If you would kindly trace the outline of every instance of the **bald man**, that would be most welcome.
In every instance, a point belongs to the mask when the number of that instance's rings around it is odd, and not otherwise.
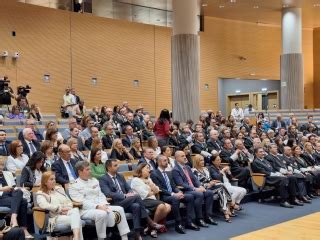
[[[78,177],[75,165],[77,161],[73,159],[71,159],[71,151],[69,146],[62,143],[59,147],[58,151],[60,156],[60,158],[52,164],[52,169],[55,173],[56,178],[56,182],[64,186],[64,185],[75,181]]]

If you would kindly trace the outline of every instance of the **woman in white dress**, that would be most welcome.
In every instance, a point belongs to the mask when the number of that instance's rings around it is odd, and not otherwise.
[[[36,197],[37,204],[40,208],[45,209],[50,211],[49,213],[50,217],[49,222],[49,226],[48,228],[49,232],[54,230],[55,226],[59,224],[63,224],[70,225],[73,232],[73,240],[83,240],[82,232],[82,228],[79,210],[78,208],[73,208],[72,201],[68,197],[62,187],[56,186],[55,175],[51,170],[47,172],[43,173],[41,183],[40,191],[37,192]]]

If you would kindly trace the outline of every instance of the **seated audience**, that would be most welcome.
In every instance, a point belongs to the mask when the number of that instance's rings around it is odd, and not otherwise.
[[[146,163],[150,166],[150,170],[152,171],[156,169],[157,169],[158,165],[157,167],[157,162],[155,160],[155,154],[153,149],[151,148],[144,148],[143,151],[143,157],[139,160],[138,165],[140,165],[142,163]]]
[[[86,140],[85,141],[85,145],[86,149],[89,149],[87,150],[91,149],[91,146],[94,138],[99,138],[99,131],[97,127],[92,127],[91,126],[90,131],[91,136]]]
[[[159,145],[158,146],[158,141],[156,137],[152,136],[148,138],[148,147],[153,149],[155,154],[156,154],[156,156],[160,154],[161,154],[161,149]]]
[[[34,134],[33,139],[34,141],[38,141],[39,142],[43,140],[44,140],[44,139],[43,135],[39,132],[40,131],[36,129],[36,123],[34,119],[26,119],[25,122],[25,128],[30,128]],[[23,135],[23,131],[20,131],[18,135],[18,139],[22,141],[24,137]]]
[[[26,165],[22,170],[20,182],[20,185],[31,189],[34,187],[40,186],[41,180],[41,178],[46,169],[45,170],[44,163],[45,156],[42,152],[38,151],[31,156]]]
[[[130,125],[126,125],[124,128],[125,136],[122,140],[123,147],[124,145],[126,148],[130,148],[132,143],[132,141],[135,136],[133,130],[133,129]]]
[[[42,115],[40,111],[40,109],[37,104],[31,104],[30,110],[28,118],[32,118],[37,121],[41,121]]]
[[[12,109],[11,112],[8,116],[9,119],[24,119],[25,117],[23,112],[20,112],[20,110],[19,106],[14,105],[13,107],[12,105]]]
[[[141,163],[135,171],[134,177],[131,182],[131,187],[141,198],[143,202],[145,207],[150,211],[153,216],[153,220],[156,224],[166,219],[166,216],[170,213],[171,209],[171,205],[170,205],[159,200],[157,200],[156,196],[159,192],[159,187],[155,185],[152,181],[150,177],[150,166],[146,163]],[[151,229],[150,235],[153,237],[157,237],[157,229]],[[164,225],[160,231],[166,231],[166,227],[165,229]]]
[[[265,151],[261,147],[255,149],[255,156],[256,156],[251,165],[252,171],[255,173],[262,173],[266,175],[266,184],[269,185],[276,186],[279,192],[281,200],[280,206],[282,207],[289,208],[293,208],[293,204],[292,206],[288,201],[289,196],[288,189],[288,179],[280,173],[275,171],[272,167],[270,163],[265,159]]]
[[[172,158],[172,151],[170,147],[168,146],[165,146],[161,147],[161,154],[167,157],[168,159],[168,168],[167,166],[166,171],[172,171],[173,167],[174,169],[175,164],[175,160],[176,159]]]
[[[70,148],[71,152],[71,158],[77,161],[87,161],[87,159],[85,155],[80,151],[78,149],[78,140],[74,138],[70,138],[67,142],[67,144]]]
[[[69,146],[64,144],[61,144],[58,150],[60,158],[52,164],[51,168],[54,173],[55,171],[56,181],[56,182],[64,186],[66,184],[74,182],[77,178],[78,177],[77,172],[75,169],[76,160],[72,159],[71,156],[71,151]]]
[[[140,139],[138,138],[134,138],[132,141],[131,146],[130,153],[133,157],[135,159],[140,159],[142,156],[141,150],[141,146]]]
[[[36,139],[35,135],[32,129],[30,128],[24,128],[22,132],[23,136],[21,141],[23,146],[23,150],[24,154],[28,155],[29,157],[35,152],[40,150],[40,144]]]
[[[71,136],[71,129],[77,128],[77,121],[76,119],[72,117],[72,118],[69,119],[68,122],[69,127],[64,130],[62,134],[63,139],[67,141]]]
[[[230,209],[231,197],[228,191],[225,187],[220,181],[221,180],[213,179],[212,178],[208,169],[205,165],[204,159],[202,155],[197,154],[194,158],[193,160],[193,164],[194,168],[192,170],[193,174],[197,177],[203,187],[208,191],[212,191],[214,193],[212,194],[217,194],[219,198],[220,209],[223,211],[226,222],[231,222],[230,217],[231,214]]]
[[[146,127],[142,130],[143,140],[148,140],[149,137],[154,136],[155,136],[154,131],[153,133],[153,128],[154,126],[152,121],[150,120],[149,119],[146,123]]]
[[[45,169],[50,170],[52,165],[58,158],[58,157],[53,151],[53,147],[51,142],[47,140],[46,140],[41,143],[40,151],[44,154],[45,162],[44,160],[44,165]]]
[[[7,135],[5,130],[0,129],[0,156],[9,156],[10,154],[9,150],[9,146],[10,142],[8,141],[7,140]]]
[[[91,147],[91,149],[96,148],[97,148],[101,150],[101,159],[102,163],[105,163],[109,158],[107,152],[103,151],[103,145],[102,141],[99,137],[95,137],[93,140]],[[91,150],[88,154],[88,159],[90,159]]]
[[[7,170],[15,174],[16,171],[19,170],[21,171],[25,166],[27,163],[29,159],[29,158],[26,154],[22,153],[24,152],[24,148],[20,140],[13,140],[9,146],[10,153],[11,153],[7,160],[6,165]]]
[[[105,176],[106,171],[105,167],[101,160],[101,152],[103,151],[97,148],[93,148],[91,151],[90,158],[90,167],[91,177],[93,177],[99,180],[104,174]]]
[[[118,173],[119,166],[116,159],[111,159],[105,163],[107,172],[104,176],[100,178],[99,182],[102,192],[108,197],[112,199],[112,204],[123,207],[125,212],[133,213],[133,226],[135,233],[135,240],[141,239],[140,231],[143,226],[141,221],[146,218],[150,228],[157,228],[159,229],[163,226],[154,222],[149,216],[139,195],[134,192],[133,191],[122,175]]]
[[[58,150],[59,146],[63,143],[63,139],[62,141],[58,139],[58,132],[57,128],[53,127],[49,127],[46,132],[45,139],[46,140],[50,141],[51,144],[53,148],[53,151],[56,155],[58,152]]]
[[[90,166],[88,162],[84,161],[79,161],[76,165],[77,173],[79,176],[74,183],[70,185],[69,192],[70,196],[72,200],[83,204],[80,213],[81,219],[86,220],[84,219],[94,220],[97,234],[99,240],[106,239],[106,231],[107,227],[113,227],[116,223],[122,240],[126,240],[128,239],[127,235],[130,231],[123,208],[119,206],[114,206],[109,204],[105,196],[101,191],[98,180],[94,178],[90,178]]]
[[[158,169],[154,170],[151,175],[151,178],[155,184],[159,187],[160,191],[160,199],[165,202],[171,205],[173,214],[175,221],[175,231],[181,234],[185,234],[184,226],[183,228],[182,224],[182,220],[180,212],[180,202],[184,203],[186,206],[186,228],[196,231],[198,231],[201,229],[193,223],[196,219],[196,213],[197,209],[202,209],[202,197],[195,197],[191,194],[187,192],[183,193],[175,184],[170,173],[164,170],[168,168],[168,158],[163,155],[157,156]]]
[[[176,185],[182,187],[183,192],[192,194],[196,198],[202,198],[201,202],[204,202],[205,209],[203,217],[202,209],[196,209],[196,217],[197,221],[196,224],[201,227],[209,227],[205,221],[211,224],[215,224],[212,218],[213,197],[213,193],[211,191],[207,191],[201,184],[194,174],[192,172],[191,168],[186,164],[186,160],[185,153],[181,151],[177,151],[175,154],[176,164],[172,171],[173,178]]]
[[[64,139],[61,133],[59,132],[58,131],[57,126],[55,121],[48,121],[46,125],[46,130],[43,132],[43,136],[45,140],[50,140],[49,138],[50,136],[47,137],[47,133],[48,129],[53,128],[53,129],[57,129],[57,139],[59,142],[63,142]]]
[[[22,226],[26,239],[33,239],[33,236],[28,232],[27,227],[27,201],[23,197],[23,192],[19,189],[15,189],[16,184],[12,173],[4,170],[5,167],[3,159],[0,159],[0,206],[7,207],[11,209],[10,226],[17,227]]]
[[[94,124],[94,120],[89,117],[85,120],[85,124],[86,128],[82,131],[81,132],[80,131],[79,138],[80,136],[83,142],[84,144],[85,142],[85,141],[91,137],[91,133],[90,130],[92,126],[93,128]]]
[[[115,139],[113,143],[112,150],[111,149],[111,154],[110,158],[114,159],[130,161],[134,160],[133,156],[130,153],[123,145],[121,139]]]
[[[105,134],[102,138],[103,146],[104,149],[111,149],[112,147],[113,142],[118,136],[114,133],[114,129],[112,123],[108,122],[107,121],[104,125],[104,128]]]
[[[59,186],[56,186],[55,175],[53,171],[48,171],[43,174],[41,181],[40,191],[36,193],[37,203],[40,208],[48,210],[50,216],[50,220],[55,222],[54,226],[60,224],[66,225],[70,225],[73,232],[73,240],[83,240],[82,231],[82,225],[78,208],[73,208],[72,202],[66,194],[63,188]],[[54,230],[54,228],[51,230],[50,228],[49,232]]]

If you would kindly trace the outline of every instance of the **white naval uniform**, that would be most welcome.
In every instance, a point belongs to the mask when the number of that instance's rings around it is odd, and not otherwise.
[[[80,212],[81,219],[89,219],[95,221],[97,235],[100,240],[106,238],[106,227],[113,227],[115,224],[115,218],[113,212],[104,212],[106,211],[95,208],[99,205],[109,205],[104,194],[101,191],[98,180],[92,178],[86,181],[78,177],[74,183],[70,184],[69,193],[72,200],[77,202],[81,202],[83,206]],[[110,206],[110,210],[119,212],[121,216],[121,221],[117,225],[119,232],[121,236],[125,235],[130,232],[130,231],[125,215],[124,209],[119,206]]]

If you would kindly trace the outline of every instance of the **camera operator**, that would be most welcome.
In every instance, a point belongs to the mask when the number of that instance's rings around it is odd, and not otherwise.
[[[8,80],[8,76],[5,75],[1,80],[0,78],[0,105],[11,105],[11,98],[14,98],[15,100],[15,96],[12,89],[9,85],[10,81]]]
[[[17,88],[17,96],[16,101],[17,99],[17,105],[20,107],[20,111],[26,115],[30,112],[30,109],[29,104],[27,98],[27,94],[30,93],[31,87],[28,85],[25,86],[27,87],[19,86]]]

